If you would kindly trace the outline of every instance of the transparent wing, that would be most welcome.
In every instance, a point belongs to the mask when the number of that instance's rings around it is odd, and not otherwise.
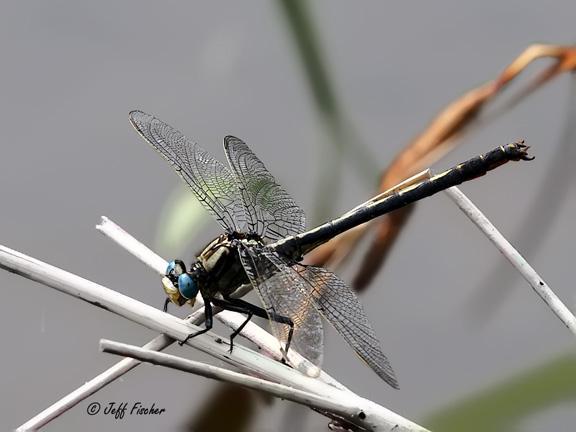
[[[317,309],[334,327],[338,332],[362,359],[384,380],[394,388],[399,388],[394,372],[387,358],[382,351],[381,346],[359,300],[353,291],[339,278],[333,273],[323,268],[311,266],[295,265],[294,269],[306,284],[309,292]]]
[[[261,299],[263,305],[269,316],[276,314],[292,319],[294,326],[294,332],[289,352],[293,349],[315,365],[320,365],[322,360],[323,346],[323,336],[322,319],[313,306],[311,297],[306,293],[301,279],[276,253],[265,248],[254,248],[241,245],[239,249],[240,258],[247,275]],[[270,319],[271,330],[275,337],[280,341],[282,350],[286,346],[289,329],[288,325],[278,323]]]
[[[246,218],[235,177],[228,168],[195,143],[188,141],[184,135],[167,124],[153,116],[140,111],[132,111],[129,115],[132,124],[142,137],[156,149],[165,159],[169,161],[176,171],[190,187],[197,198],[208,212],[228,231],[241,231]]]
[[[248,231],[260,235],[265,243],[271,242],[303,232],[305,228],[305,217],[304,213],[291,197],[276,181],[263,164],[242,140],[228,135],[223,142],[230,166],[236,175],[241,196],[246,212]]]

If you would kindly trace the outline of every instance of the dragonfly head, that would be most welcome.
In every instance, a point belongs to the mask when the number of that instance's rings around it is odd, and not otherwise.
[[[166,274],[162,281],[164,290],[171,302],[179,306],[181,306],[187,302],[193,304],[199,289],[198,285],[193,274],[187,272],[185,264],[180,260],[172,260],[169,264],[166,270]]]

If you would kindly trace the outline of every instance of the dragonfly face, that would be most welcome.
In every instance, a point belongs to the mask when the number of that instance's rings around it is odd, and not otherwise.
[[[180,260],[175,260],[170,262],[166,270],[165,278],[163,278],[163,286],[169,300],[176,305],[181,306],[186,303],[188,303],[193,306],[199,290],[199,285],[197,279],[194,274],[190,274],[186,270],[185,264]]]

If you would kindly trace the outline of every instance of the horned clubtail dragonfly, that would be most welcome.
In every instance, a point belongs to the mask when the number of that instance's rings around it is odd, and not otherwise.
[[[285,360],[290,346],[316,365],[321,361],[323,347],[322,316],[330,323],[362,359],[385,381],[394,388],[398,388],[396,377],[358,298],[345,282],[329,270],[300,263],[306,253],[341,233],[377,217],[447,188],[478,177],[509,161],[530,160],[527,154],[528,147],[521,142],[502,146],[389,196],[369,201],[340,217],[306,232],[304,212],[280,185],[243,141],[232,136],[224,137],[224,147],[229,167],[218,161],[198,145],[187,140],[183,134],[151,115],[138,111],[131,111],[129,120],[141,136],[169,161],[203,206],[220,224],[225,232],[208,244],[189,268],[179,259],[169,263],[163,283],[167,295],[165,311],[170,301],[176,305],[193,304],[198,293],[203,297],[205,312],[205,328],[190,335],[187,339],[209,331],[213,324],[213,306],[246,314],[246,321],[230,335],[230,351],[234,339],[253,316],[268,319],[274,336],[278,339]],[[250,284],[259,295],[263,308],[231,295],[243,284]]]

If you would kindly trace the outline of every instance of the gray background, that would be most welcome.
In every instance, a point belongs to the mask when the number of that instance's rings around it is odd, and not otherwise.
[[[194,138],[215,155],[222,157],[221,140],[229,132],[245,139],[306,211],[312,208],[311,186],[322,158],[316,144],[323,136],[285,25],[275,2],[5,2],[0,18],[0,126],[2,133],[0,243],[71,271],[155,306],[164,300],[157,276],[94,230],[100,215],[107,215],[147,244],[153,244],[163,202],[180,182],[168,166],[137,135],[127,122],[127,111],[137,108],[152,112]],[[399,377],[402,391],[391,390],[357,359],[337,336],[329,332],[326,350],[326,370],[359,393],[415,420],[463,396],[573,347],[571,335],[522,282],[490,323],[478,330],[466,316],[470,294],[500,256],[443,195],[423,202],[385,268],[362,299]],[[531,42],[570,43],[574,37],[575,2],[400,2],[396,3],[325,1],[315,3],[313,11],[345,109],[383,167],[440,108],[466,90],[494,76]],[[142,345],[153,333],[104,311],[9,273],[0,272],[3,299],[0,303],[0,326],[5,346],[0,374],[0,428],[12,429],[118,360],[97,350],[100,337]],[[508,167],[463,188],[505,234],[513,233],[543,177],[553,174],[546,170],[564,125],[570,82],[564,76],[473,137],[436,166],[443,167],[519,137],[526,137],[538,159],[533,163]],[[88,400],[104,403],[140,400],[169,410],[162,417],[123,419],[85,415],[87,401],[45,429],[51,431],[78,430],[175,430],[213,384],[203,379],[147,366],[139,368]],[[572,194],[533,263],[559,295],[573,306],[574,198]],[[576,421],[573,406],[565,406],[529,419],[522,430],[565,430]],[[371,194],[348,164],[335,216]],[[281,402],[258,423],[257,430],[276,430],[282,416]],[[215,222],[194,243],[196,247],[219,231]],[[324,430],[326,419],[311,413],[311,428]],[[205,358],[191,350],[170,350],[196,359]],[[350,268],[342,272],[344,279],[352,277]]]

